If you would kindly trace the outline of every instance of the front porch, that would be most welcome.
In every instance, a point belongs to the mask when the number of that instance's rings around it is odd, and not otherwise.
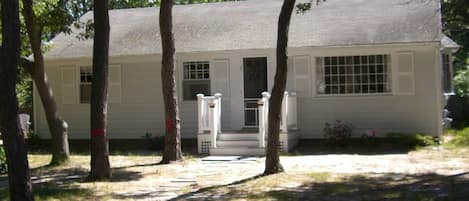
[[[204,153],[212,155],[232,155],[255,156],[260,156],[265,155],[266,142],[267,138],[268,118],[268,113],[270,94],[267,92],[263,92],[262,97],[256,101],[257,107],[255,113],[256,125],[237,130],[221,130],[221,100],[222,94],[218,93],[212,96],[205,96],[202,94],[197,94],[198,120],[198,132],[197,137],[198,153]],[[288,152],[297,145],[298,141],[297,112],[296,93],[285,92],[283,99],[283,103],[281,107],[281,119],[279,145],[279,152]],[[253,111],[252,107],[244,111],[246,114]]]

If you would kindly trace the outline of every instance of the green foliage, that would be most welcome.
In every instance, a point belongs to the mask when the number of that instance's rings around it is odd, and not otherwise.
[[[32,81],[31,77],[28,73],[24,73],[24,74],[20,76],[24,79],[22,79],[17,83],[16,88],[17,96],[19,104],[20,111],[29,113],[32,109],[32,102],[33,98],[32,89]]]
[[[457,96],[465,97],[469,96],[469,78],[468,80],[469,72],[468,71],[469,61],[469,1],[465,0],[443,0],[442,8],[443,18],[443,28],[444,33],[454,40],[460,45],[460,49],[456,54],[454,66],[456,74],[455,79],[455,88]]]
[[[389,133],[386,135],[386,139],[387,138],[399,145],[404,146],[402,147],[416,148],[430,146],[436,146],[439,144],[437,140],[432,136],[421,134],[417,134],[397,133]]]
[[[165,141],[165,137],[164,135],[158,136],[154,136],[150,133],[145,133],[145,135],[141,137],[144,139],[145,139],[147,146],[148,149],[153,150],[163,150],[164,148]]]
[[[451,139],[447,144],[447,145],[455,147],[469,147],[469,127],[459,130],[450,130],[448,133]]]
[[[348,144],[348,142],[352,135],[353,128],[354,128],[352,124],[346,123],[341,122],[343,121],[338,120],[332,124],[328,123],[325,124],[325,128],[323,129],[325,138],[326,138],[329,144],[336,146],[344,146]]]
[[[7,171],[7,167],[6,154],[2,145],[0,145],[0,174],[6,173]]]
[[[27,142],[28,148],[32,151],[42,151],[47,148],[47,146],[41,136],[36,134],[32,131],[28,132],[28,137]]]
[[[468,97],[469,95],[469,69],[465,68],[467,69],[462,69],[457,72],[454,78],[455,93],[459,96],[462,97]]]

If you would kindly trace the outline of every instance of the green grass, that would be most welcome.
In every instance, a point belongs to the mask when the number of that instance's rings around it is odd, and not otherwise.
[[[63,187],[59,188],[56,186],[43,186],[39,187],[35,186],[33,190],[34,196],[36,201],[60,200],[75,201],[94,200],[94,196],[92,191],[88,189],[77,188],[75,187]],[[9,194],[8,189],[0,189],[0,200],[5,201],[9,200]]]
[[[308,174],[308,176],[319,182],[323,182],[328,180],[331,176],[331,174],[326,172],[312,172]]]
[[[455,147],[469,147],[469,127],[462,129],[459,130],[453,129],[448,130],[445,134],[448,137],[452,139],[446,143],[446,146]]]

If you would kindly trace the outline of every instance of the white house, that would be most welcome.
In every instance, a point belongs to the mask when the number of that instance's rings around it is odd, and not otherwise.
[[[288,104],[284,106],[281,141],[284,151],[292,148],[299,139],[323,138],[324,123],[339,120],[353,123],[357,135],[374,128],[380,136],[390,132],[413,133],[417,132],[437,136],[442,133],[442,110],[445,101],[444,93],[452,93],[451,74],[451,54],[459,46],[442,34],[440,0],[376,0],[372,1],[356,0],[328,0],[303,14],[293,14],[290,28],[289,41]],[[177,85],[183,138],[198,138],[199,152],[242,154],[263,154],[265,118],[267,114],[263,109],[268,103],[267,97],[263,99],[265,105],[258,105],[261,93],[271,90],[276,66],[275,54],[277,22],[282,0],[250,0],[246,1],[174,6],[174,33],[176,42],[177,74]],[[110,52],[109,138],[114,139],[139,139],[146,133],[164,135],[164,115],[160,76],[161,60],[161,45],[158,24],[159,8],[110,10],[111,31]],[[80,31],[76,29],[72,35],[60,34],[52,40],[52,48],[45,54],[46,70],[61,114],[69,125],[69,138],[74,139],[89,139],[89,108],[93,40],[79,40],[75,37]],[[48,138],[47,124],[39,98],[34,98],[36,133]],[[92,18],[92,13],[87,13],[79,20],[86,21]],[[204,95],[197,102],[199,92]],[[214,93],[221,93],[218,99]]]

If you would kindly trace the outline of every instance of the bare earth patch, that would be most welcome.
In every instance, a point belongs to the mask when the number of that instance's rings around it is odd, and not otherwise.
[[[465,189],[469,189],[469,152],[463,151],[432,149],[432,148],[406,154],[378,155],[327,155],[283,156],[281,160],[286,172],[266,177],[258,177],[263,171],[265,158],[243,158],[234,160],[218,161],[203,160],[205,158],[192,158],[182,162],[166,165],[155,164],[161,159],[156,155],[121,155],[111,156],[111,164],[113,168],[113,179],[103,182],[87,182],[86,177],[89,170],[89,156],[73,155],[70,163],[62,167],[45,167],[51,157],[47,155],[29,155],[37,200],[201,200],[468,200],[469,195]],[[5,200],[7,180],[5,175],[0,175],[0,200]]]

